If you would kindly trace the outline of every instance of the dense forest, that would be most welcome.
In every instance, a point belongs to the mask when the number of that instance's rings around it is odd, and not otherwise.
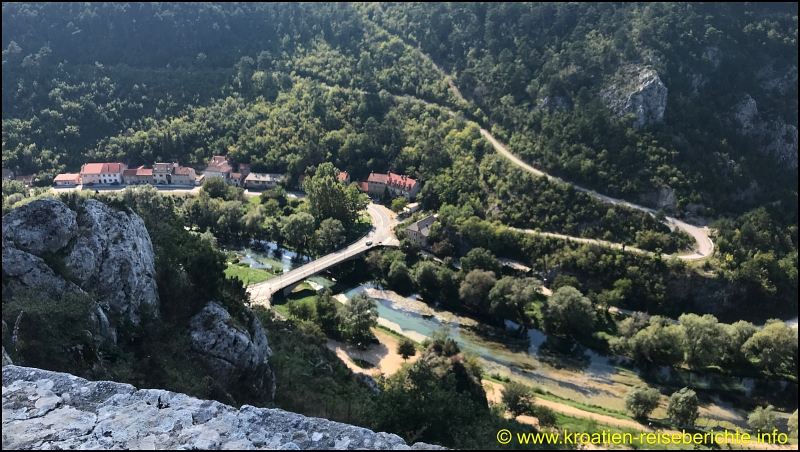
[[[797,4],[655,3],[649,4],[533,3],[389,3],[364,6],[373,20],[419,48],[452,73],[459,90],[485,112],[489,119],[504,128],[514,151],[543,168],[606,193],[632,197],[669,185],[676,193],[678,209],[691,203],[702,204],[720,211],[741,211],[744,204],[788,198],[796,203],[797,177]],[[612,85],[623,85],[643,69],[654,69],[668,89],[664,121],[633,132],[626,121],[616,121],[601,100]],[[760,117],[789,125],[786,146],[766,156],[758,139],[741,132],[734,118],[737,105],[749,97],[756,101]]]

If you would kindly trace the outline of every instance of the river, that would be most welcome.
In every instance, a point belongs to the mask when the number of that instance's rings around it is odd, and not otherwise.
[[[505,329],[486,325],[472,318],[425,304],[415,295],[406,297],[372,284],[364,284],[336,296],[341,302],[364,290],[378,301],[379,324],[419,341],[429,337],[445,325],[449,326],[449,333],[462,349],[471,351],[479,356],[487,373],[508,376],[528,384],[537,386],[558,396],[583,403],[624,411],[624,395],[632,386],[667,386],[675,390],[685,386],[705,390],[704,403],[701,407],[701,417],[728,422],[742,426],[746,424],[746,413],[721,400],[719,394],[764,395],[770,398],[786,397],[785,391],[796,394],[786,382],[762,382],[747,378],[711,375],[699,375],[692,372],[665,367],[642,371],[628,358],[612,355],[606,356],[564,339],[551,337],[536,329],[521,330],[515,323],[507,321]],[[666,417],[663,405],[653,414],[657,417]]]

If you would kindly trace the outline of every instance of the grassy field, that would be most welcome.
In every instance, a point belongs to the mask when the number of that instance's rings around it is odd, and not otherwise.
[[[262,269],[249,268],[249,266],[243,266],[232,263],[228,263],[228,265],[224,272],[227,277],[233,277],[238,279],[246,285],[254,284],[268,280],[276,277],[277,276]]]
[[[291,317],[289,313],[289,304],[308,304],[314,312],[315,310],[315,302],[316,292],[307,282],[302,282],[288,297],[276,297],[272,305],[273,308],[285,317]]]

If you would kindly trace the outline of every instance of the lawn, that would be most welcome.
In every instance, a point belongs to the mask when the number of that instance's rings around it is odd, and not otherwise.
[[[276,277],[276,275],[269,273],[265,269],[251,268],[248,266],[243,266],[236,264],[228,263],[225,273],[226,277],[233,277],[238,279],[246,285],[256,284]]]

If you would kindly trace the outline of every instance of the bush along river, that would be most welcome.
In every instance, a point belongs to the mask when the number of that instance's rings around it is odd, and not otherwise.
[[[664,366],[641,369],[631,360],[622,356],[604,355],[565,339],[549,336],[536,329],[523,329],[507,320],[505,329],[487,325],[469,317],[425,304],[415,295],[405,297],[369,282],[337,295],[337,299],[342,302],[364,290],[378,302],[379,323],[420,343],[447,324],[450,335],[462,349],[471,351],[479,356],[487,373],[508,376],[532,386],[536,386],[555,395],[589,405],[594,405],[624,412],[624,395],[631,387],[642,385],[660,387],[668,394],[686,385],[697,390],[703,400],[700,411],[701,417],[746,426],[746,412],[735,408],[727,400],[757,396],[777,401],[797,399],[796,386],[785,382],[765,381],[720,375],[699,374]],[[653,413],[654,417],[666,417],[663,405]]]

